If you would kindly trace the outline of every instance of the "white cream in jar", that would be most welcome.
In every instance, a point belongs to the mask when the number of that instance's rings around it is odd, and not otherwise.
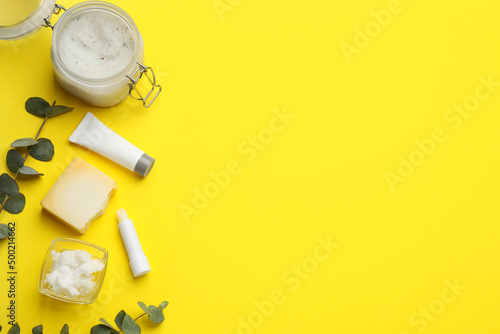
[[[88,11],[73,16],[61,29],[58,41],[59,51],[59,56],[62,62],[70,71],[79,76],[91,79],[101,79],[111,77],[124,70],[129,64],[135,60],[135,38],[128,25],[120,18],[102,11]]]
[[[44,283],[48,283],[55,293],[71,297],[88,296],[92,291],[96,285],[95,278],[96,273],[104,269],[105,265],[100,259],[93,259],[91,254],[84,250],[68,250],[60,252],[51,251],[52,263],[51,271],[46,275]]]
[[[52,39],[51,58],[57,80],[65,90],[96,106],[107,107],[120,103],[130,94],[130,84],[134,87],[135,83],[131,79],[137,78],[149,69],[137,63],[143,64],[144,58],[144,46],[142,38],[135,24],[130,16],[120,8],[107,2],[96,1],[81,3],[72,7],[65,12],[54,26]],[[152,82],[151,94],[157,88],[157,95],[151,95],[150,101],[142,101],[147,107],[162,90]]]

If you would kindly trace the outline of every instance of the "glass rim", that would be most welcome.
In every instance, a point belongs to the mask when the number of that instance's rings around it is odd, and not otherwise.
[[[0,39],[5,40],[16,40],[28,37],[35,33],[43,27],[44,19],[49,16],[55,6],[56,0],[40,0],[37,8],[32,11],[27,17],[18,22],[7,25],[0,25]]]

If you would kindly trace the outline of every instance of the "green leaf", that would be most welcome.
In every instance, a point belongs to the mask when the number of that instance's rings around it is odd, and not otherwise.
[[[90,333],[93,334],[110,334],[112,329],[107,326],[102,324],[99,324],[92,327]]]
[[[98,319],[106,326],[110,328],[114,328],[112,325],[103,318]]]
[[[26,202],[25,196],[21,193],[19,193],[15,196],[9,198],[5,204],[4,209],[8,212],[12,214],[18,214],[22,212],[25,206]],[[0,195],[0,203],[4,203],[3,202],[5,198],[5,195]]]
[[[150,309],[150,313],[148,314],[150,321],[156,324],[163,322],[164,320],[165,319],[161,309],[155,307]]]
[[[64,113],[68,112],[74,109],[75,108],[63,106],[51,106],[45,110],[45,115],[50,118],[53,117],[57,116]]]
[[[114,320],[119,329],[122,329],[123,320],[126,314],[124,310],[121,310],[117,315]]]
[[[10,232],[10,230],[6,224],[0,224],[0,240],[5,238],[9,236]],[[1,202],[0,204],[1,206]],[[1,332],[1,328],[0,330]]]
[[[148,308],[144,302],[140,301],[139,300],[138,304],[141,309],[146,313],[150,312],[149,311]]]
[[[163,301],[159,306],[160,309],[163,310],[167,307],[169,303],[167,302],[169,301]]]
[[[0,195],[7,195],[11,197],[12,197],[16,196],[19,192],[19,187],[12,177],[5,173],[4,173],[0,175]]]
[[[31,152],[30,150],[30,155],[37,160],[42,161],[49,161],[53,158],[54,154],[54,146],[50,140],[46,138],[40,138],[38,139],[39,143],[32,147]]]
[[[60,334],[69,334],[69,326],[66,324],[65,323],[60,332]]]
[[[123,332],[126,334],[139,334],[141,333],[141,329],[134,321],[130,316],[131,315],[126,314],[123,320]]]
[[[43,334],[43,325],[39,325],[35,327],[32,330],[32,334]]]
[[[37,144],[38,142],[38,141],[31,138],[22,138],[14,141],[10,146],[14,148],[19,148],[32,146]]]
[[[19,173],[23,174],[24,175],[44,175],[44,174],[37,171],[31,167],[27,166],[22,166],[24,167],[19,168]]]
[[[20,328],[18,324],[19,323],[16,323],[9,329],[8,334],[19,334],[20,332]]]
[[[103,324],[99,324],[92,327],[90,333],[93,334],[116,334],[120,333],[116,330],[117,329],[111,328]]]
[[[17,173],[18,169],[24,165],[24,159],[22,155],[20,153],[13,149],[12,149],[7,152],[6,162],[9,170],[9,171],[13,173]]]
[[[46,109],[50,107],[49,103],[43,99],[38,97],[32,97],[27,100],[25,104],[25,108],[29,113],[38,117],[44,118],[46,117],[45,112]]]

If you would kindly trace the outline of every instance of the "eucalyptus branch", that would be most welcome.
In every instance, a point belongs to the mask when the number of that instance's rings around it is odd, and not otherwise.
[[[19,192],[19,187],[17,183],[20,175],[37,176],[44,175],[33,168],[25,165],[28,158],[30,156],[39,161],[50,161],[54,155],[54,146],[50,140],[46,138],[40,138],[40,134],[48,119],[73,110],[73,108],[64,106],[57,106],[55,100],[52,105],[42,99],[37,97],[32,97],[27,100],[25,104],[25,108],[28,113],[44,119],[34,138],[21,138],[16,140],[10,145],[12,149],[8,151],[6,159],[7,166],[13,177],[6,173],[0,174],[0,214],[4,209],[11,214],[18,214],[22,212],[26,203],[26,199],[24,195]],[[24,157],[18,150],[26,150]]]
[[[158,307],[153,305],[147,306],[142,302],[138,302],[138,304],[145,312],[134,319],[133,319],[127,314],[123,310],[119,312],[115,318],[115,323],[119,329],[118,330],[103,318],[99,319],[102,323],[92,327],[90,331],[91,334],[115,334],[119,333],[132,334],[141,334],[141,328],[136,323],[137,320],[147,314],[151,322],[158,324],[165,320],[163,313],[163,311],[167,306],[169,302],[163,301]],[[18,323],[14,323],[8,331],[8,334],[20,334],[21,329]],[[43,325],[37,325],[32,330],[32,334],[43,334]],[[61,329],[60,334],[69,334],[69,327],[66,323]],[[2,329],[0,325],[0,333]]]
[[[116,328],[103,318],[100,318],[101,324],[96,325],[91,328],[91,334],[117,334],[121,333],[128,334],[141,334],[141,327],[135,322],[139,319],[147,314],[149,319],[152,323],[158,324],[164,321],[165,317],[164,318],[163,310],[168,306],[168,302],[164,301],[158,306],[151,305],[147,306],[142,302],[138,302],[139,307],[145,312],[134,319],[122,309],[114,319],[117,328]]]

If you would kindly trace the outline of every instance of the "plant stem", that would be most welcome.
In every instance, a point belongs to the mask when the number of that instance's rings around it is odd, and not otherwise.
[[[140,315],[134,319],[134,323],[135,322],[140,318],[145,315],[147,314],[145,313],[144,313]]]
[[[45,117],[43,121],[34,138],[34,140],[37,140],[48,118],[49,117]],[[30,154],[31,151],[33,147],[32,145],[27,151],[24,157],[24,163],[25,163]],[[14,181],[18,181],[17,180],[19,176],[19,171],[18,171],[15,176]]]
[[[7,194],[0,208],[0,212],[2,212],[4,208],[4,205],[5,207],[7,200],[10,198]]]

